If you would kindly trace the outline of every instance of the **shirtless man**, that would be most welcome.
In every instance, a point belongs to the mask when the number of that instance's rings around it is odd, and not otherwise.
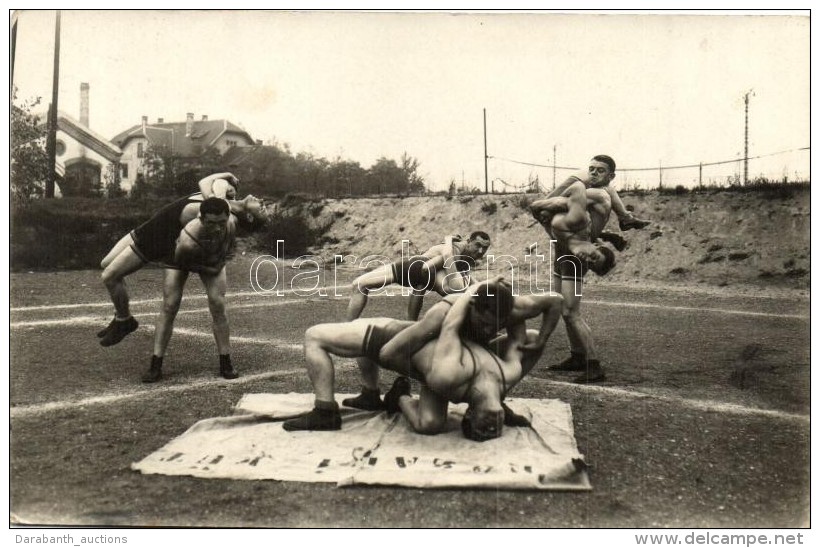
[[[115,317],[107,327],[98,333],[101,346],[110,346],[118,343],[138,327],[138,322],[130,313],[125,277],[150,262],[164,266],[163,307],[155,332],[154,352],[150,369],[143,377],[143,382],[155,382],[160,379],[163,356],[171,335],[174,318],[178,310],[184,285],[190,272],[198,272],[205,287],[214,324],[214,333],[220,356],[220,374],[225,378],[237,378],[230,361],[229,331],[225,308],[226,281],[224,267],[232,252],[237,226],[240,222],[252,222],[263,218],[264,207],[261,201],[251,196],[230,203],[223,199],[214,197],[203,200],[198,193],[176,201],[163,208],[148,221],[121,239],[101,262],[103,272],[101,276],[115,307]]]
[[[609,197],[611,208],[618,218],[620,230],[641,229],[649,225],[650,221],[639,219],[627,210],[617,191],[610,184],[615,177],[616,165],[614,159],[607,155],[595,155],[591,161],[587,171],[580,171],[571,175],[548,194],[547,198],[562,196],[568,187],[576,181],[581,181],[587,189],[597,188],[605,191]],[[608,220],[609,214],[603,220],[601,231]]]
[[[600,276],[606,274],[615,264],[614,252],[602,243],[596,243],[610,213],[611,205],[608,194],[604,190],[587,189],[582,181],[574,181],[567,186],[561,196],[537,200],[531,204],[531,212],[544,226],[550,236],[555,242],[555,258],[553,266],[553,282],[565,300],[562,313],[571,347],[571,358],[550,368],[556,371],[583,371],[582,375],[574,380],[578,383],[598,382],[605,379],[589,326],[581,316],[580,310],[583,281],[587,271],[591,270]],[[594,168],[607,165],[603,162],[593,160]]]
[[[427,342],[406,361],[388,364],[381,357],[382,346],[415,323],[384,318],[362,319],[345,323],[316,325],[306,332],[305,351],[309,374],[316,397],[314,409],[306,415],[284,422],[285,430],[337,430],[341,428],[341,415],[334,397],[334,370],[331,355],[366,358],[401,375],[384,399],[388,412],[402,411],[414,430],[424,434],[436,434],[445,430],[449,402],[469,404],[462,426],[465,436],[477,442],[500,437],[504,423],[511,424],[503,403],[504,397],[537,362],[543,350],[546,339],[557,324],[560,314],[560,297],[553,294],[541,331],[527,331],[525,324],[519,323],[506,335],[492,342],[492,347],[498,354],[479,344],[463,337],[465,330],[480,333],[496,333],[507,321],[513,309],[512,294],[504,284],[493,282],[473,285],[458,297],[443,322],[437,339]],[[411,398],[407,376],[423,383],[418,399]]]
[[[432,289],[442,295],[463,291],[469,284],[469,274],[476,261],[483,257],[490,245],[490,236],[484,232],[478,231],[472,233],[466,242],[448,236],[444,243],[432,246],[424,254],[400,259],[392,263],[381,266],[358,277],[351,283],[351,297],[347,308],[346,319],[353,320],[359,318],[366,305],[369,292],[396,283],[413,289],[408,306],[408,320],[417,320],[421,309],[423,296]]]
[[[487,312],[473,308],[471,312],[471,320],[462,330],[462,337],[482,345],[486,345],[497,336],[500,329],[506,329],[508,336],[512,331],[525,328],[527,320],[542,316],[542,322],[538,337],[538,344],[544,344],[552,330],[551,323],[553,315],[557,316],[561,307],[562,297],[554,292],[538,295],[520,295],[512,296],[512,308],[506,318],[497,318],[492,316],[492,311]],[[378,362],[387,368],[398,368],[428,343],[436,339],[440,333],[446,317],[460,295],[450,295],[432,306],[422,319],[408,326],[385,343],[380,352]],[[378,410],[384,408],[379,388],[379,368],[366,360],[360,360],[359,367],[362,377],[362,387],[360,395],[342,401],[343,406],[369,410]],[[485,282],[491,286],[501,285],[503,291],[510,291],[502,281],[502,276],[497,276]],[[537,342],[529,341],[534,348]]]

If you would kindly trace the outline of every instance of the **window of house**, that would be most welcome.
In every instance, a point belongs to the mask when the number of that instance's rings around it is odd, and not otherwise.
[[[57,140],[56,143],[56,155],[58,156],[62,156],[66,151],[66,147],[65,143],[61,140]]]
[[[137,144],[137,157],[139,158],[143,158],[144,156],[144,146],[141,142]]]
[[[120,174],[122,179],[127,179],[128,177],[128,164],[120,164]]]
[[[226,145],[229,147],[234,147],[238,144],[236,140],[232,140],[228,139],[227,141],[226,139]]]

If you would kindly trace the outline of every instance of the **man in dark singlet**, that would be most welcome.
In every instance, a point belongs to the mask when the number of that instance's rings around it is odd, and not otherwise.
[[[163,308],[156,328],[151,366],[143,377],[143,382],[155,382],[160,379],[163,356],[171,335],[173,323],[178,310],[184,285],[190,272],[198,272],[206,289],[220,358],[220,375],[229,379],[237,377],[230,360],[229,331],[225,308],[226,281],[224,267],[231,254],[238,222],[258,221],[264,217],[264,207],[261,201],[249,195],[242,200],[229,202],[223,199],[214,197],[203,200],[201,194],[195,194],[176,201],[164,207],[148,221],[121,239],[102,261],[102,280],[108,290],[115,308],[115,317],[107,327],[98,333],[101,346],[110,346],[118,343],[137,328],[138,322],[130,315],[129,300],[124,279],[150,262],[164,267]]]
[[[384,346],[417,323],[386,318],[370,318],[335,324],[321,324],[306,330],[305,351],[308,371],[316,397],[314,409],[306,415],[284,422],[285,430],[337,430],[341,428],[341,415],[334,397],[334,370],[331,355],[369,360],[400,375],[385,397],[385,406],[388,412],[402,411],[415,431],[425,434],[441,433],[446,425],[448,402],[469,404],[462,427],[466,438],[479,441],[500,437],[503,424],[525,426],[528,422],[520,416],[509,416],[503,398],[538,361],[548,337],[560,318],[560,295],[551,295],[540,331],[528,331],[524,322],[515,322],[506,335],[488,341],[484,346],[467,338],[464,333],[485,335],[494,334],[508,322],[513,313],[513,296],[505,285],[495,281],[472,285],[467,291],[457,296],[447,313],[437,337],[425,343],[408,359],[388,363],[381,358]],[[419,399],[411,398],[408,376],[422,382]]]
[[[408,320],[417,320],[421,309],[423,296],[432,289],[442,295],[463,291],[470,284],[470,272],[476,261],[483,257],[490,245],[490,236],[484,232],[478,231],[472,233],[466,242],[448,235],[443,244],[438,244],[429,248],[424,254],[410,257],[405,257],[392,263],[383,265],[356,278],[351,285],[351,297],[347,308],[346,319],[353,320],[359,317],[366,306],[369,292],[396,283],[413,290],[408,305]]]

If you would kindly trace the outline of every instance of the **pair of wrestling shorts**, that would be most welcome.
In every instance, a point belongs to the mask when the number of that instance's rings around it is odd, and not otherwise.
[[[429,259],[424,256],[414,256],[409,258],[397,261],[391,264],[394,283],[417,290],[431,291],[435,284],[436,274],[435,270],[429,270],[425,273],[423,269],[423,264]]]
[[[586,262],[573,255],[567,254],[561,256],[556,259],[553,265],[553,274],[564,280],[583,281],[586,274],[589,270],[588,266]]]

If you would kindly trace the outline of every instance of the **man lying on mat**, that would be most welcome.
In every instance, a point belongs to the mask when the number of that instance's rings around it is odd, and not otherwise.
[[[389,340],[416,323],[385,318],[371,318],[342,323],[317,325],[306,330],[305,351],[308,371],[316,397],[314,409],[303,416],[286,421],[283,426],[287,430],[337,430],[341,428],[341,415],[334,396],[335,374],[331,356],[365,359],[401,374],[385,397],[385,407],[389,413],[402,412],[416,433],[437,434],[446,429],[448,402],[469,404],[461,427],[465,436],[477,442],[500,437],[504,423],[511,425],[502,402],[504,397],[539,360],[547,339],[559,320],[562,297],[554,294],[547,296],[549,305],[544,314],[544,324],[540,330],[527,330],[524,321],[507,326],[509,332],[482,345],[461,335],[468,331],[495,335],[507,322],[513,310],[513,295],[505,283],[485,282],[471,287],[458,297],[444,319],[437,338],[426,343],[406,361],[386,363],[380,359],[380,350]],[[418,400],[410,396],[410,384],[406,377],[414,378],[422,383]]]

